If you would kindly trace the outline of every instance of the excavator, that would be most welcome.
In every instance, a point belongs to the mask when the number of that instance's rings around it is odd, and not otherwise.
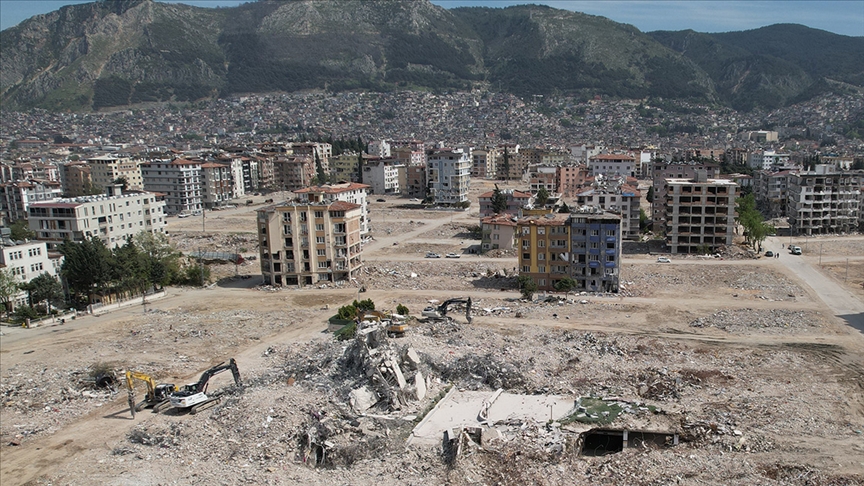
[[[229,362],[224,362],[203,372],[198,382],[186,385],[181,389],[170,394],[168,398],[171,407],[181,409],[188,409],[191,415],[216,405],[221,401],[221,397],[208,397],[206,393],[209,380],[214,376],[228,370],[232,372],[236,386],[242,386],[240,375],[235,359],[231,358]],[[159,410],[154,409],[154,411],[160,411],[166,407],[160,407]]]
[[[434,319],[441,319],[446,317],[448,310],[451,305],[461,304],[465,304],[466,308],[466,319],[470,324],[472,320],[471,311],[472,301],[470,297],[466,298],[455,298],[446,300],[439,306],[437,308],[433,307],[426,307],[421,313],[422,316]]]
[[[126,370],[126,382],[128,397],[128,402],[133,419],[136,413],[148,407],[155,407],[168,402],[168,396],[177,390],[175,384],[156,384],[155,380],[149,375],[141,372]],[[134,380],[143,381],[147,387],[147,392],[143,401],[135,404]]]

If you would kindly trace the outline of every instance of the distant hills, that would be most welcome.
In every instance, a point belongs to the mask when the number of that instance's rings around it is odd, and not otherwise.
[[[264,0],[231,8],[212,9],[142,0],[121,0],[67,6],[49,14],[37,16],[0,33],[0,99],[5,109],[85,110],[155,101],[187,101],[242,93],[320,89],[335,91],[359,89],[387,91],[396,89],[463,90],[478,87],[525,96],[559,94],[591,97],[598,95],[627,98],[660,97],[712,102],[743,110],[784,106],[829,91],[851,91],[864,87],[864,38],[843,36],[798,25],[776,25],[749,31],[711,35],[691,31],[642,33],[633,27],[600,17],[535,5],[502,9],[478,8],[443,9],[424,0]]]

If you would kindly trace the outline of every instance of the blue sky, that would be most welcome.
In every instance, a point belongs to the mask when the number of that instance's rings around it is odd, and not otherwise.
[[[642,31],[692,29],[699,32],[721,32],[747,30],[778,23],[795,23],[844,35],[855,36],[864,36],[864,0],[822,1],[758,0],[743,1],[683,0],[596,0],[590,1],[568,0],[528,0],[520,1],[498,0],[431,0],[435,4],[448,8],[468,6],[502,7],[527,3],[546,4],[555,8],[571,10],[606,17],[616,22],[632,24]],[[0,0],[0,29],[11,27],[34,15],[51,12],[65,5],[88,2],[75,0]],[[244,2],[240,0],[169,0],[203,7],[234,6]]]

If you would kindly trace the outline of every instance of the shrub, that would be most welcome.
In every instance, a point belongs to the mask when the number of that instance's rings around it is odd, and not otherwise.
[[[400,304],[399,304],[396,309],[397,313],[404,316],[409,314],[409,310],[406,305]]]

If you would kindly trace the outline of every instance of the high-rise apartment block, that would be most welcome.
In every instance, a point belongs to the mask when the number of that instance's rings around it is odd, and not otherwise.
[[[426,167],[427,183],[431,191],[433,201],[437,204],[449,204],[454,205],[463,203],[468,201],[468,192],[470,184],[470,175],[472,164],[470,154],[465,152],[461,149],[442,149],[432,151],[428,154]]]
[[[804,235],[838,233],[849,233],[857,230],[861,211],[861,187],[858,179],[861,175],[851,172],[833,172],[829,165],[817,165],[816,170],[789,175],[789,182],[786,215],[793,235]]]
[[[665,179],[665,216],[667,244],[672,253],[703,253],[715,251],[720,245],[732,245],[735,226],[735,209],[737,184],[727,179],[708,179],[704,171],[700,171],[694,179]]]

